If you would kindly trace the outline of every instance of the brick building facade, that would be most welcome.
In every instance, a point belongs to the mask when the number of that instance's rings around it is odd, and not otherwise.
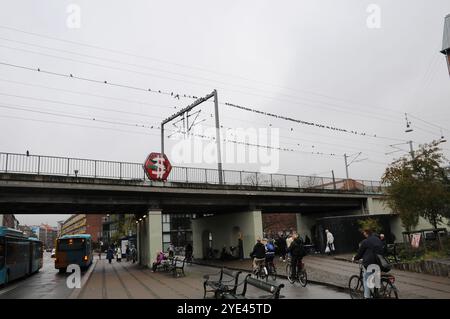
[[[0,226],[4,226],[10,228],[18,229],[19,223],[17,219],[15,218],[14,214],[0,214]]]
[[[271,234],[276,234],[280,232],[284,232],[295,231],[297,227],[296,215],[292,213],[271,213],[269,214],[262,214],[262,220],[264,233],[268,235]]]
[[[101,214],[74,214],[66,220],[63,224],[61,228],[61,236],[65,235],[80,234],[91,234],[93,242],[98,242],[102,235],[102,220],[105,215]]]

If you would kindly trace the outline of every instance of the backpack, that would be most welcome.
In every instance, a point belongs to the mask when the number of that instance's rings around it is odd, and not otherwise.
[[[272,243],[268,243],[266,247],[267,247],[267,251],[270,252],[274,252],[275,250],[274,245]]]
[[[381,271],[384,272],[389,272],[392,268],[391,264],[390,264],[384,256],[380,254],[375,254],[375,255],[377,262],[378,266],[379,266]]]

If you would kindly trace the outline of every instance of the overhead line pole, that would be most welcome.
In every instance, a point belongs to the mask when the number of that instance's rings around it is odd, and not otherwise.
[[[214,97],[215,119],[216,132],[217,154],[219,181],[221,185],[223,182],[223,176],[221,155],[221,151],[220,124],[219,119],[218,100],[217,89],[212,92],[204,97],[198,99],[188,106],[182,109],[176,113],[161,122],[161,154],[163,155],[165,154],[164,143],[164,125],[176,118],[183,115],[191,110],[195,107],[204,102]]]

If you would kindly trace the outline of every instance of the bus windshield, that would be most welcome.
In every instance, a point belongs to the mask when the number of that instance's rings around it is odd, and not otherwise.
[[[5,253],[4,238],[0,237],[0,269],[3,268],[5,260]]]
[[[59,239],[58,242],[58,251],[81,250],[80,249],[85,249],[86,240],[81,238],[72,238],[68,239]]]

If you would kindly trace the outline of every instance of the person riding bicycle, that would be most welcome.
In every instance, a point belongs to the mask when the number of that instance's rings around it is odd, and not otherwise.
[[[270,240],[264,239],[265,247],[265,257],[266,265],[268,269],[272,269],[267,265],[272,265],[274,268],[274,263],[275,251],[275,247],[272,240]]]
[[[264,263],[265,262],[266,250],[265,245],[262,243],[260,238],[258,238],[253,250],[250,255],[253,259],[253,269],[255,273],[258,271],[260,265]]]
[[[292,274],[292,278],[296,279],[297,277],[297,266],[299,263],[301,264],[303,258],[306,254],[306,249],[305,251],[304,245],[302,241],[297,233],[293,233],[293,240],[288,250],[289,250],[291,256]]]
[[[363,234],[365,238],[361,243],[358,251],[356,255],[352,259],[352,261],[358,260],[362,259],[362,264],[364,268],[363,282],[364,288],[364,298],[370,298],[370,289],[368,286],[368,282],[369,276],[373,273],[367,272],[367,267],[372,264],[378,264],[377,254],[383,254],[383,244],[379,237],[374,234],[371,229],[364,229]]]

